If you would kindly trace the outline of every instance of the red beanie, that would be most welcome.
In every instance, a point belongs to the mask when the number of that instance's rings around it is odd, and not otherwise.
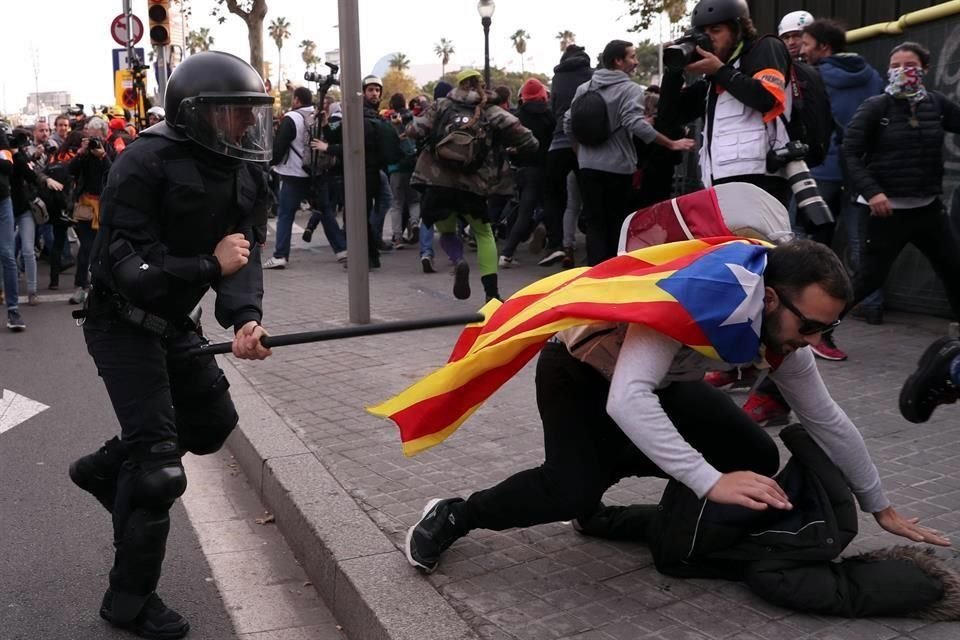
[[[125,129],[126,125],[125,121],[120,118],[112,118],[109,122],[109,126],[110,130],[121,131]]]
[[[524,102],[542,101],[546,101],[548,97],[547,89],[537,78],[529,78],[523,85],[520,92],[521,97]]]

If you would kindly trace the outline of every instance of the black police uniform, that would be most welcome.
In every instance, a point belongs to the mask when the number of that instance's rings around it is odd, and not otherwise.
[[[183,453],[208,454],[218,450],[239,419],[228,391],[228,382],[212,356],[178,359],[175,353],[203,343],[199,329],[187,317],[210,287],[217,292],[215,317],[224,328],[261,320],[263,291],[259,247],[265,238],[267,190],[262,169],[258,165],[211,153],[163,122],[147,130],[118,157],[110,172],[101,200],[101,223],[92,261],[93,283],[83,326],[87,347],[106,386],[122,430],[121,440],[108,443],[97,460],[87,460],[87,469],[70,469],[76,482],[93,493],[112,512],[116,552],[110,580],[112,622],[137,615],[159,580],[169,526],[168,510],[187,486],[180,458]],[[213,250],[223,237],[240,232],[251,244],[250,262],[236,273],[222,278]],[[110,468],[119,465],[119,474],[112,480]],[[91,473],[92,463],[99,462],[101,468]]]

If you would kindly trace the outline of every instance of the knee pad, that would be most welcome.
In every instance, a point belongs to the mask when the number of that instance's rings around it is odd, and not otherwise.
[[[138,506],[149,509],[160,509],[167,508],[179,497],[184,493],[187,486],[187,478],[181,463],[177,459],[176,463],[172,461],[144,470],[137,481],[135,499]]]

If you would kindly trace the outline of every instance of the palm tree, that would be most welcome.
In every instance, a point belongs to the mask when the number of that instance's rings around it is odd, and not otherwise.
[[[556,36],[560,43],[560,47],[561,51],[565,51],[568,46],[575,43],[576,35],[572,31],[568,30],[558,32]]]
[[[309,39],[301,40],[300,46],[302,50],[301,57],[307,67],[311,67],[315,70],[320,61],[319,57],[315,55],[316,47],[317,46],[315,42]]]
[[[442,69],[441,76],[445,75],[445,66],[449,63],[451,55],[455,53],[454,45],[453,41],[448,40],[445,38],[441,38],[439,43],[435,44],[434,52],[441,60]]]
[[[204,27],[197,31],[191,30],[188,34],[186,40],[187,47],[190,53],[194,54],[200,51],[208,51],[214,43],[214,39],[210,34],[209,28]]]
[[[401,73],[410,68],[410,59],[404,54],[398,52],[391,57],[389,61],[389,67]]]
[[[520,56],[521,69],[521,73],[524,73],[524,64],[523,57],[527,48],[527,41],[531,36],[524,29],[519,29],[510,37],[513,42],[513,46]]]
[[[281,83],[281,70],[282,50],[283,42],[291,36],[290,29],[290,24],[285,17],[276,17],[270,24],[268,31],[269,35],[275,43],[278,50],[278,75],[276,87],[280,87]]]

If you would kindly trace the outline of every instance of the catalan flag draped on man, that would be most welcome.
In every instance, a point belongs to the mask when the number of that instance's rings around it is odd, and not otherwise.
[[[483,308],[484,322],[466,327],[458,340],[447,364],[387,401],[367,409],[371,414],[392,419],[399,427],[404,453],[411,456],[446,439],[491,395],[529,361],[555,333],[574,326],[597,323],[642,323],[712,358],[731,363],[747,363],[757,358],[763,300],[763,275],[768,245],[743,238],[719,237],[678,242],[645,248],[613,258],[593,267],[564,271],[530,284],[504,302],[492,301]]]

